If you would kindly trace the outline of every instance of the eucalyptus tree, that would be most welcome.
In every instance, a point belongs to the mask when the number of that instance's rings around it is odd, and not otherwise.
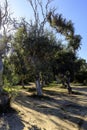
[[[4,92],[3,85],[3,81],[2,77],[3,73],[3,63],[2,58],[3,60],[5,55],[6,57],[6,53],[9,49],[8,42],[9,42],[11,37],[10,37],[9,33],[11,30],[11,23],[12,25],[11,20],[8,4],[8,1],[6,0],[2,1],[0,3],[0,111],[1,111],[5,112],[3,111],[8,108],[10,105],[10,99],[9,94]]]
[[[30,24],[30,28],[29,35],[27,41],[27,45],[25,46],[29,46],[26,48],[29,48],[29,59],[33,66],[35,70],[36,84],[37,93],[40,97],[42,94],[42,88],[40,82],[40,77],[42,69],[44,65],[45,64],[46,64],[48,59],[49,59],[50,56],[48,56],[50,49],[49,44],[50,46],[49,42],[49,38],[48,37],[44,35],[45,26],[47,21],[47,18],[46,18],[49,8],[49,6],[52,0],[47,0],[46,3],[41,0],[27,0],[29,3],[32,9],[33,17]]]
[[[8,48],[8,44],[6,43],[8,43],[10,39],[10,35],[9,37],[8,35],[11,30],[11,23],[12,25],[11,20],[9,9],[8,2],[9,1],[5,0],[4,1],[0,3],[0,81],[2,81],[2,80],[1,76],[2,78],[3,69],[2,56],[5,55],[6,51],[6,50],[10,49]],[[2,91],[2,82],[0,86],[0,91]]]
[[[66,70],[66,67],[68,65],[68,67],[69,67],[68,70],[70,67],[69,66],[71,66],[71,62],[74,63],[75,59],[74,57],[76,57],[76,53],[77,51],[80,48],[80,45],[81,45],[81,36],[80,35],[76,35],[74,30],[75,30],[72,21],[71,20],[67,21],[65,18],[63,18],[61,14],[55,14],[54,12],[51,11],[48,13],[48,15],[47,15],[47,19],[50,24],[54,29],[56,29],[57,32],[61,34],[65,37],[65,40],[67,40],[68,43],[68,45],[67,45],[67,51],[68,49],[71,50],[71,53],[70,54],[71,56],[66,55],[69,54],[69,52],[64,54],[64,55],[62,55],[63,57],[61,57],[60,59],[62,60],[61,63],[62,66],[61,67],[64,67],[60,69],[61,70],[64,72]],[[63,57],[66,57],[67,56],[67,58],[66,59],[69,58],[70,61],[72,61],[68,63],[68,60],[66,64],[66,62]],[[68,88],[70,88],[68,89],[69,90],[71,91],[71,88],[69,84],[69,82],[68,82],[67,86],[68,85]],[[63,61],[64,65],[62,64]],[[72,56],[74,56],[72,59]],[[73,67],[73,70],[74,70],[74,67]],[[68,80],[69,78],[67,80],[70,81],[70,80]],[[63,58],[63,59],[61,59],[61,58]],[[74,54],[72,55],[72,54]],[[69,58],[69,57],[71,57]],[[71,60],[70,59],[71,58]],[[61,54],[61,53],[60,53]],[[65,62],[65,63],[64,62]]]
[[[58,51],[59,47],[59,45],[56,45],[56,39],[53,35],[53,34],[48,32],[44,30],[43,29],[43,33],[41,32],[40,32],[39,28],[37,29],[36,26],[31,23],[27,23],[27,22],[23,20],[21,22],[17,31],[15,34],[13,42],[14,49],[13,56],[12,55],[13,59],[14,57],[13,62],[15,66],[16,72],[17,73],[20,75],[20,79],[22,76],[23,81],[25,76],[26,78],[29,74],[27,73],[31,72],[31,68],[32,69],[32,73],[36,83],[36,87],[37,93],[40,97],[42,94],[42,88],[43,80],[46,80],[49,74],[50,75],[52,72],[52,68],[51,64],[55,51]],[[40,81],[40,80],[42,80],[42,85]],[[37,30],[37,34],[36,31],[36,29]],[[38,87],[39,85],[39,89]]]

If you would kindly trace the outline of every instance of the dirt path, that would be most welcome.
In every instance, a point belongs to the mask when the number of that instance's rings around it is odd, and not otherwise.
[[[67,94],[67,92],[63,93],[57,92],[47,91],[43,92],[45,93],[45,97],[40,99],[36,97],[30,96],[30,93],[23,90],[19,93],[19,95],[16,99],[16,100],[12,105],[17,111],[17,113],[11,113],[2,115],[0,119],[0,130],[87,130],[87,87],[83,86],[77,86],[77,90],[81,93],[78,94],[70,95]]]

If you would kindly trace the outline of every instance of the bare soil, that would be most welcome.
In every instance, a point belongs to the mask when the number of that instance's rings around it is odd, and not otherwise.
[[[31,95],[31,92],[27,91],[27,89],[24,89],[20,90],[18,95],[15,100],[12,104],[12,109],[13,107],[15,111],[14,111],[7,113],[3,113],[0,117],[0,130],[87,130],[87,86],[80,86],[76,85],[78,86],[73,86],[74,94],[70,94],[70,96],[65,89],[61,89],[57,86],[56,90],[53,88],[44,90],[44,96],[40,98],[34,95]]]

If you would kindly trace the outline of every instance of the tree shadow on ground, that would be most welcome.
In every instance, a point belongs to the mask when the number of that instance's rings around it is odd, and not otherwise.
[[[24,124],[23,124],[21,119],[20,116],[19,116],[17,111],[12,108],[9,108],[6,112],[2,113],[0,113],[0,130],[23,130],[24,128]]]
[[[75,88],[74,89],[74,90],[79,91],[80,91],[81,94],[85,96],[87,96],[87,86],[79,86]]]
[[[71,97],[75,98],[77,97],[71,96],[70,95],[63,93],[65,94],[61,94],[57,92],[49,91],[44,91],[45,93],[45,95],[41,97],[39,97],[35,95],[30,95],[26,96],[26,93],[24,96],[23,93],[20,93],[16,100],[16,102],[26,107],[27,108],[32,109],[38,112],[42,113],[46,115],[50,115],[60,118],[62,120],[67,120],[77,125],[79,126],[77,127],[81,127],[84,129],[82,130],[87,130],[87,125],[81,125],[83,124],[87,124],[87,121],[83,120],[85,119],[80,118],[80,116],[87,116],[87,106],[80,105],[77,101],[75,102],[73,101]],[[77,96],[78,98],[78,95]]]

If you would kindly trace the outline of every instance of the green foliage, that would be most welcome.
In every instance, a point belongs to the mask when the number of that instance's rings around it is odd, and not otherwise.
[[[18,94],[19,87],[17,86],[13,86],[10,81],[8,81],[5,77],[4,82],[3,90],[7,93],[8,93],[10,98],[12,99],[10,100],[14,100],[14,99]]]
[[[76,59],[75,66],[75,80],[79,82],[84,84],[85,86],[87,83],[87,64],[85,60],[83,59],[78,59],[77,61]]]
[[[13,44],[15,48],[14,56],[13,61],[16,69],[16,73],[24,80],[26,80],[26,74],[28,78],[31,82],[32,78],[34,80],[35,78],[37,73],[41,74],[42,76],[46,74],[50,76],[44,76],[47,77],[51,77],[52,73],[51,63],[51,59],[52,59],[56,50],[57,52],[60,47],[61,46],[56,44],[56,39],[52,33],[48,32],[40,33],[39,35],[39,28],[35,28],[37,27],[33,25],[28,28],[26,27],[25,23],[18,29],[18,30],[15,35],[14,42]],[[26,31],[25,27],[26,28],[28,29]],[[37,31],[34,30],[36,29]]]
[[[87,71],[82,71],[77,74],[76,75],[76,80],[80,83],[84,83],[82,84],[87,85]]]
[[[18,84],[19,80],[19,78],[17,74],[15,72],[15,67],[13,63],[11,62],[10,58],[7,59],[6,57],[4,60],[4,70],[3,75],[4,73],[3,77],[4,81],[4,85],[11,86]]]
[[[80,47],[81,43],[81,39],[82,39],[80,35],[76,35],[75,32],[75,30],[73,24],[71,20],[68,21],[64,18],[63,18],[62,14],[57,14],[59,13],[55,14],[54,12],[49,12],[47,16],[47,19],[51,26],[55,29],[56,29],[56,31],[66,37],[64,38],[69,42],[68,47],[72,47],[72,48],[75,53],[77,49],[78,50]]]
[[[70,73],[71,80],[73,80],[74,76],[73,78],[74,74],[74,62],[76,58],[73,52],[71,51],[66,50],[68,49],[63,49],[59,51],[58,51],[55,56],[53,60],[53,61],[52,65],[54,74],[57,75],[61,74],[66,75],[66,72],[69,71]]]

